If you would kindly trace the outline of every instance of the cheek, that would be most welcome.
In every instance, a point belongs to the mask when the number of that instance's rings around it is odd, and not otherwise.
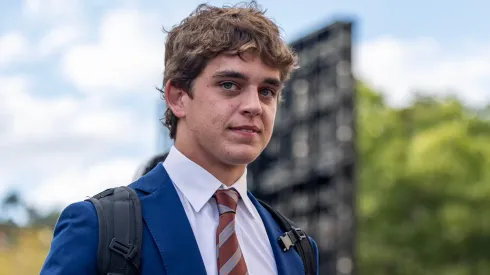
[[[217,132],[222,130],[227,127],[231,117],[233,116],[233,111],[236,106],[234,104],[225,102],[216,102],[213,104],[209,104],[205,113],[202,114],[208,118],[208,123],[207,127],[209,127],[213,132]]]
[[[276,114],[276,108],[268,107],[269,108],[264,108],[264,114],[263,112],[264,119],[264,123],[266,127],[271,128],[273,127]],[[271,130],[270,128],[269,130]]]

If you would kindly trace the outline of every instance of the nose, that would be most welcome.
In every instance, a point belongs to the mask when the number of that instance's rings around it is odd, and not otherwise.
[[[248,92],[242,93],[241,112],[243,114],[250,117],[258,116],[258,115],[262,114],[263,109],[262,108],[262,103],[260,99],[260,96],[256,87],[254,88],[251,87]]]

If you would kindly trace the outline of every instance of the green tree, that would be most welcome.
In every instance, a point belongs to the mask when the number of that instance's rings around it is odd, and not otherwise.
[[[27,216],[27,227],[33,227],[40,228],[47,227],[54,228],[54,227],[59,216],[59,211],[52,211],[46,214],[41,214],[36,207],[28,204],[22,197],[18,191],[14,190],[9,192],[2,200],[0,207],[2,210],[2,215],[7,217],[1,217],[8,220],[3,224],[9,224],[14,225],[12,219],[8,216],[16,211],[20,211],[24,212]],[[0,225],[2,222],[0,219]]]
[[[386,105],[381,96],[360,83],[358,89],[358,139],[359,161],[358,169],[359,189],[359,274],[393,275],[416,274],[466,275],[490,274],[490,254],[485,252],[490,245],[490,220],[486,214],[490,207],[490,123],[477,113],[466,108],[457,100],[449,98],[440,100],[420,97],[409,108],[393,109]]]

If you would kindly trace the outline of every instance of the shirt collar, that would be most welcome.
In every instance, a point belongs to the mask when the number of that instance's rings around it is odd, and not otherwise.
[[[255,207],[248,196],[247,183],[247,170],[246,168],[244,173],[233,185],[229,187],[223,184],[221,184],[219,188],[222,189],[227,189],[234,188],[240,195],[242,203],[243,202],[248,213],[252,218],[256,218],[255,212],[252,210],[256,208]]]
[[[253,209],[254,206],[248,197],[247,188],[247,169],[244,173],[230,188],[223,184],[210,173],[206,170],[185,156],[174,146],[172,146],[163,164],[171,180],[187,199],[197,213],[198,213],[214,194],[219,189],[224,189],[235,188],[240,195],[247,211],[251,217],[256,218]]]

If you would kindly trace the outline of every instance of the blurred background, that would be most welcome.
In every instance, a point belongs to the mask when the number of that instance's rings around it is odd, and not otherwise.
[[[254,192],[292,218],[318,241],[321,252],[321,274],[350,274],[402,275],[409,274],[473,275],[490,274],[490,168],[490,47],[488,3],[483,1],[421,1],[399,2],[375,0],[369,1],[294,1],[264,0],[259,2],[282,28],[284,38],[299,52],[302,68],[293,75],[285,91],[286,100],[279,110],[274,136],[262,156],[250,165],[249,183]],[[104,2],[73,0],[0,0],[0,274],[37,274],[47,253],[59,212],[71,202],[82,200],[108,187],[127,185],[153,156],[167,151],[172,144],[160,123],[165,107],[155,87],[161,86],[164,36],[162,26],[168,29],[186,16],[201,2],[192,0],[170,1],[109,0]],[[209,1],[217,5],[235,3],[228,1]]]

